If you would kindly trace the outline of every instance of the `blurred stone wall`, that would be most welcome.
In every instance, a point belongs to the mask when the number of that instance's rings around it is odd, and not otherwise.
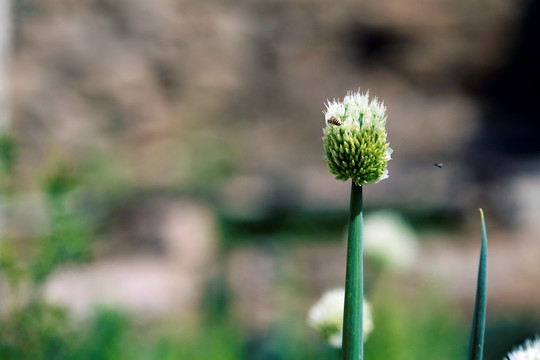
[[[321,138],[323,101],[343,96],[347,90],[361,88],[385,100],[389,110],[389,138],[396,153],[389,170],[394,174],[383,193],[408,197],[403,190],[420,180],[429,188],[416,196],[428,201],[453,200],[437,183],[464,182],[462,151],[479,124],[479,102],[467,92],[469,85],[480,82],[504,62],[505,52],[512,40],[512,30],[524,2],[496,0],[474,2],[409,0],[328,3],[324,1],[193,1],[95,0],[82,2],[63,0],[44,2],[24,0],[15,2],[16,21],[16,44],[13,74],[15,130],[22,143],[21,186],[32,187],[32,176],[54,157],[66,157],[77,163],[99,155],[111,162],[117,161],[126,178],[142,185],[196,187],[205,179],[229,180],[237,174],[271,177],[278,183],[289,184],[289,178],[301,178],[300,182],[323,181],[314,188],[332,184],[330,176],[308,176],[314,172],[324,173]],[[433,161],[446,161],[450,168],[443,180],[430,167]]]

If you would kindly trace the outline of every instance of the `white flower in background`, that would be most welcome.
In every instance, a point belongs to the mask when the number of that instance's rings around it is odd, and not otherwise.
[[[363,244],[365,254],[391,269],[403,270],[412,266],[416,260],[418,255],[419,249],[418,239],[413,229],[403,218],[399,213],[387,210],[385,211],[379,211],[365,217],[364,224],[364,233]]]
[[[528,339],[524,344],[513,349],[507,356],[504,360],[540,360],[540,337],[538,334],[534,340]]]
[[[308,316],[308,325],[320,332],[324,338],[328,341],[330,345],[337,348],[341,348],[342,344],[343,328],[343,319],[345,291],[342,287],[334,290],[327,291],[315,305],[310,310]],[[370,304],[364,300],[363,307],[363,337],[364,343],[374,327],[372,317]]]

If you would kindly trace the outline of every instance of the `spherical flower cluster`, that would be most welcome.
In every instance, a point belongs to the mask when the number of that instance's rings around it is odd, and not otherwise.
[[[508,354],[505,360],[540,360],[540,337],[538,334],[534,340],[529,340],[531,339],[526,340],[525,344],[517,347]]]
[[[369,93],[363,94],[359,92],[349,92],[342,102],[334,100],[326,103],[325,119],[326,125],[323,131],[323,136],[326,158],[331,173],[335,175],[336,179],[345,181],[350,178],[358,185],[364,185],[378,182],[388,177],[387,164],[391,157],[392,150],[386,140],[387,136],[385,126],[387,117],[385,104],[375,99],[369,101]]]
[[[416,262],[419,252],[419,245],[418,238],[414,230],[398,212],[387,210],[381,210],[365,217],[364,228],[364,253],[369,257],[381,265],[390,270],[403,270],[409,268]]]
[[[337,348],[341,348],[342,344],[343,330],[343,318],[345,295],[345,291],[342,287],[334,290],[327,291],[315,305],[310,310],[308,316],[308,325],[320,332],[324,338],[328,341],[330,345]],[[370,305],[364,299],[363,306],[363,338],[364,342],[374,327],[372,318]]]

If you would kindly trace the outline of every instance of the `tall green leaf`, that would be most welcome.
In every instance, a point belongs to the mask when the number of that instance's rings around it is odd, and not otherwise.
[[[468,360],[482,360],[483,356],[485,329],[486,306],[487,302],[487,238],[483,211],[480,209],[482,229],[482,241],[479,264],[476,298],[470,338],[469,351]]]

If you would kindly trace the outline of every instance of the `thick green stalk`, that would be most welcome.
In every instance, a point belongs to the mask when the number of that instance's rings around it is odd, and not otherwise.
[[[350,206],[349,231],[348,236],[345,294],[344,318],[343,329],[343,342],[342,346],[343,360],[358,360],[363,359],[363,253],[362,249],[363,229],[363,210],[362,187],[352,183]]]
[[[472,325],[469,348],[468,360],[482,360],[483,356],[484,339],[485,331],[485,323],[487,299],[487,237],[483,212],[480,208],[482,227],[482,241],[479,265],[476,296],[475,307]]]

